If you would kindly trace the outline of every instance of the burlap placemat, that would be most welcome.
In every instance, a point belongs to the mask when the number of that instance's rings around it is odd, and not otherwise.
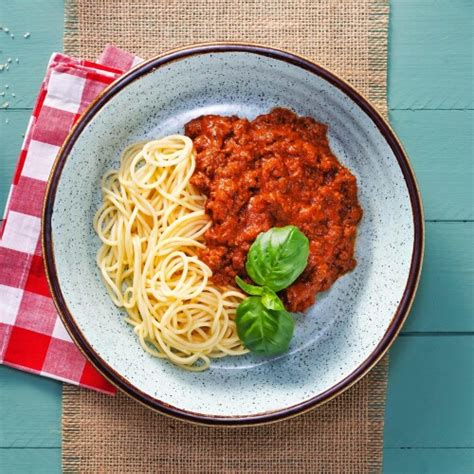
[[[63,468],[65,472],[96,473],[155,472],[198,473],[227,472],[244,473],[265,472],[364,473],[381,471],[387,362],[385,358],[369,375],[341,396],[314,411],[277,424],[242,429],[210,428],[192,425],[153,413],[121,394],[112,398],[65,384],[63,402]],[[348,80],[372,100],[382,113],[386,115],[386,75],[388,0],[79,0],[66,0],[66,16],[65,53],[92,59],[98,56],[106,43],[112,43],[146,58],[172,48],[195,42],[222,40],[252,41],[295,51],[327,67]]]

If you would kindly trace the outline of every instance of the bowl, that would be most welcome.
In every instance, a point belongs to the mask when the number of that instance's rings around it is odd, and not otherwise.
[[[247,425],[279,420],[318,406],[343,392],[367,373],[385,353],[399,332],[412,304],[421,269],[423,250],[423,219],[421,202],[411,166],[394,132],[370,103],[347,83],[318,65],[294,54],[263,46],[244,44],[219,43],[193,46],[173,51],[142,63],[121,77],[103,91],[83,114],[63,145],[50,176],[43,216],[43,244],[47,273],[53,298],[67,330],[83,353],[107,379],[131,397],[156,410],[185,420],[213,425]],[[184,123],[203,114],[233,114],[252,118],[276,106],[290,108],[300,115],[309,115],[329,126],[328,135],[333,153],[357,176],[360,202],[365,214],[359,226],[356,248],[357,268],[341,278],[304,314],[296,315],[296,330],[289,352],[273,359],[249,355],[214,360],[209,370],[199,373],[185,371],[164,360],[151,357],[142,350],[119,308],[112,303],[101,280],[94,258],[100,245],[91,223],[101,201],[100,180],[105,171],[117,165],[120,153],[131,142],[183,132]]]

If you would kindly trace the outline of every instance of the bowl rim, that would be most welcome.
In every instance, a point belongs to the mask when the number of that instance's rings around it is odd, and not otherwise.
[[[108,86],[91,102],[70,131],[55,160],[48,181],[42,215],[42,244],[47,280],[56,309],[72,339],[83,354],[110,383],[135,400],[148,407],[163,414],[193,423],[214,426],[245,426],[275,422],[301,414],[325,403],[344,392],[367,374],[386,353],[399,333],[410,311],[419,282],[424,254],[424,218],[421,198],[414,173],[406,153],[391,127],[366,97],[340,77],[307,58],[285,50],[253,43],[227,42],[212,42],[191,45],[165,52],[139,64],[118,78]],[[292,64],[328,81],[358,105],[377,127],[394,154],[402,172],[409,193],[414,225],[414,240],[409,275],[401,300],[384,335],[370,355],[352,372],[336,384],[316,396],[295,405],[272,411],[243,416],[209,415],[185,410],[157,399],[141,391],[116,371],[96,353],[82,332],[67,304],[60,287],[55,263],[52,230],[52,217],[56,193],[64,165],[74,145],[81,133],[96,114],[110,99],[129,84],[143,76],[165,65],[193,56],[230,52],[239,52],[259,55]]]

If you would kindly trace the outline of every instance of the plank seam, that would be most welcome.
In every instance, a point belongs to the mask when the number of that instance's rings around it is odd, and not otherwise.
[[[402,337],[449,337],[454,336],[452,337],[459,336],[474,336],[474,331],[409,331],[405,332],[401,332],[399,336]]]
[[[25,450],[29,449],[38,450],[56,450],[61,449],[61,445],[57,445],[59,446],[54,446],[46,447],[42,446],[36,447],[25,446],[13,447],[4,447],[0,446],[0,450]]]
[[[473,450],[474,448],[473,446],[463,447],[462,446],[456,447],[451,446],[431,447],[412,447],[408,446],[398,447],[390,447],[386,446],[383,450],[443,450],[441,449],[448,450]]]

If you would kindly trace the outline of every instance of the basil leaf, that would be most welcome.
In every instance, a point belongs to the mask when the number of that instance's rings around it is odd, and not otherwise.
[[[237,277],[236,275],[235,280],[238,286],[249,295],[254,295],[258,296],[263,294],[263,288],[255,285],[248,284],[242,279],[238,276]]]
[[[274,291],[267,287],[263,287],[263,292],[261,296],[261,301],[264,307],[271,310],[278,310],[285,311],[285,307],[284,307],[283,303],[278,296]]]
[[[287,311],[278,311],[270,310],[264,307],[259,297],[251,296],[243,301],[237,308],[236,322],[238,334],[244,346],[256,354],[268,356],[276,355],[287,351],[293,335],[294,327],[294,322],[292,316]]]
[[[265,232],[260,234],[252,245],[247,256],[246,267],[247,272],[253,281],[263,286],[266,286],[275,291],[279,291],[291,285],[305,269],[309,255],[309,242],[307,238],[297,227],[291,225],[280,228],[273,228]]]

